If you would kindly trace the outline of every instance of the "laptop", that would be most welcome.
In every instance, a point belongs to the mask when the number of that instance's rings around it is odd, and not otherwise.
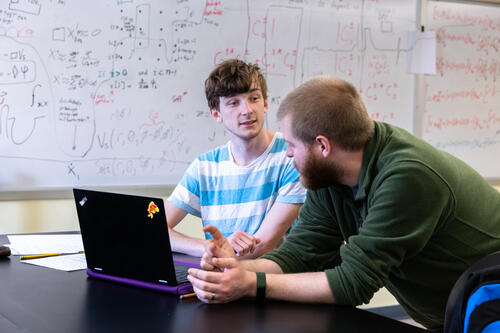
[[[197,266],[189,263],[175,264],[170,244],[163,199],[159,198],[122,194],[75,188],[73,191],[81,233],[87,264],[87,274],[92,277],[129,284],[131,285],[180,295],[193,292],[192,286],[187,279],[187,269],[191,266]]]

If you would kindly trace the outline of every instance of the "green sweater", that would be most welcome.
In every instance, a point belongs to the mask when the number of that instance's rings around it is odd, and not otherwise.
[[[412,318],[431,329],[442,328],[447,297],[455,281],[468,266],[487,254],[500,250],[500,193],[486,182],[480,175],[460,160],[445,152],[439,150],[399,128],[383,123],[375,122],[375,133],[366,145],[363,157],[362,168],[357,190],[343,185],[337,185],[308,192],[306,202],[300,211],[298,224],[287,237],[286,241],[281,247],[261,257],[277,262],[285,273],[320,271],[340,253],[342,265],[325,271],[336,303],[356,305],[369,302],[375,292],[384,286],[391,292]]]

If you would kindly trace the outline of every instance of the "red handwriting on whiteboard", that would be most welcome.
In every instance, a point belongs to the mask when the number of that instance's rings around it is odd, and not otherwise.
[[[9,94],[7,92],[2,90],[1,92],[0,90],[0,105],[4,104],[5,100],[5,96]]]
[[[7,36],[19,38],[22,37],[33,37],[34,32],[31,28],[25,27],[20,28],[12,27],[8,27],[0,26],[0,35],[3,36]]]
[[[433,19],[436,21],[446,22],[447,21],[451,22],[454,24],[458,23],[473,24],[481,26],[483,31],[490,30],[495,30],[500,31],[500,21],[494,20],[488,16],[477,16],[471,15],[467,13],[461,13],[455,12],[451,9],[440,9],[435,6],[433,8]]]
[[[263,68],[267,71],[267,75],[280,76],[288,76],[291,72],[295,70],[295,63],[297,55],[297,51],[295,49],[291,49],[273,48],[264,53],[263,55],[254,59],[253,62]]]
[[[226,48],[221,51],[217,51],[214,56],[214,66],[226,59],[231,58],[239,59],[244,56],[251,60],[249,61],[258,65],[267,71],[267,75],[272,75],[287,76],[290,72],[295,70],[295,64],[297,55],[297,51],[295,49],[273,48],[261,55],[253,55],[246,48],[243,52],[239,52],[232,47],[230,48]]]
[[[474,62],[469,58],[463,61],[454,61],[446,59],[442,57],[437,57],[436,62],[436,68],[443,76],[446,71],[464,72],[462,73],[466,74],[475,75],[476,77],[480,77],[485,80],[487,77],[491,77],[495,78],[496,76],[500,75],[500,67],[499,60],[491,59],[489,60],[480,58],[474,61]]]
[[[180,95],[178,95],[172,96],[172,102],[175,103],[181,103],[182,101],[183,96],[187,95],[189,93],[185,91],[186,92],[184,92]]]
[[[351,46],[355,43],[359,36],[360,25],[357,23],[352,22],[345,24],[340,22],[338,23],[336,39],[337,44],[346,44],[350,46]]]
[[[215,0],[217,1],[206,1],[204,15],[205,16],[217,15],[218,16],[222,15],[222,9],[221,7],[222,5],[220,0]]]
[[[479,100],[483,102],[483,103],[487,103],[490,97],[495,97],[498,91],[495,85],[491,86],[486,84],[481,89],[473,87],[473,88],[461,90],[457,90],[453,91],[448,89],[445,91],[439,90],[435,92],[431,93],[426,96],[426,102],[432,102],[437,103],[446,102],[454,100]],[[425,86],[428,88],[428,85]]]
[[[266,31],[267,21],[267,17],[262,18],[264,19],[257,19],[252,22],[251,27],[251,34],[256,37],[258,37],[264,39],[267,37]],[[273,18],[271,30],[271,33],[273,36],[274,32],[275,19]]]
[[[394,120],[395,116],[396,115],[392,112],[388,114],[384,114],[379,112],[373,112],[375,113],[371,113],[370,115],[373,120],[384,121],[389,121]]]
[[[489,128],[500,123],[500,115],[496,114],[493,110],[489,109],[487,114],[484,118],[476,115],[468,117],[438,117],[434,118],[432,115],[428,115],[426,122],[426,127],[425,131],[428,133],[434,130],[443,130],[449,128],[467,127],[476,130],[481,130],[485,128]]]
[[[494,52],[498,52],[500,47],[500,41],[496,38],[492,38],[492,36],[484,34],[477,35],[473,35],[469,32],[449,32],[446,28],[442,28],[437,31],[436,38],[438,42],[459,42],[467,45],[471,45],[475,46],[476,51],[483,51],[487,52],[490,51]]]
[[[353,76],[353,73],[356,68],[359,68],[361,61],[360,55],[355,55],[352,53],[344,54],[340,54],[336,53],[334,57],[333,63],[334,69],[334,75],[342,74],[348,76]]]
[[[96,105],[103,104],[114,103],[115,99],[114,98],[114,91],[112,90],[110,90],[108,95],[104,94],[99,94],[91,93],[90,95],[92,99]]]
[[[389,74],[390,72],[390,67],[388,62],[388,58],[387,54],[382,54],[378,55],[375,55],[368,59],[369,78],[373,78],[376,76],[384,74]],[[358,58],[360,57],[358,54]]]
[[[214,57],[214,65],[218,64],[224,60],[230,58],[240,59],[243,55],[248,57],[249,53],[248,49],[246,49],[241,53],[240,53],[233,48],[232,47],[230,48],[225,48],[225,50],[219,51],[217,51]]]
[[[140,130],[141,129],[144,127],[149,127],[158,125],[162,125],[165,123],[162,119],[162,121],[159,121],[159,113],[157,112],[149,112],[149,116],[148,117],[150,121],[149,123],[145,123],[140,126]]]
[[[365,88],[360,88],[360,93],[365,99],[369,100],[376,101],[380,98],[384,97],[388,97],[393,100],[397,99],[397,95],[398,85],[397,83],[379,83],[375,82],[369,85]]]

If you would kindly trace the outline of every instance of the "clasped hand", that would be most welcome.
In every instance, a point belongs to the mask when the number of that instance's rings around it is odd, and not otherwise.
[[[224,303],[250,295],[252,280],[256,276],[250,272],[243,269],[236,257],[236,254],[229,242],[215,226],[208,225],[204,229],[205,232],[209,232],[213,238],[206,243],[205,251],[200,264],[203,270],[190,268],[188,277],[198,298],[202,301],[208,303]]]
[[[232,248],[236,252],[236,256],[243,256],[249,253],[253,253],[257,246],[261,241],[260,239],[253,236],[241,230],[237,230],[237,231],[230,235],[227,239]]]

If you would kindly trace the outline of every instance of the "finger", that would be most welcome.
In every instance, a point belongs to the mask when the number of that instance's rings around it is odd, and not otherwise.
[[[205,303],[209,303],[211,302],[211,298],[213,298],[214,293],[208,292],[193,286],[193,290],[196,294],[199,300]]]
[[[190,275],[191,276],[201,281],[207,282],[210,283],[216,283],[214,284],[220,283],[220,282],[222,278],[222,272],[211,271],[207,271],[199,269],[194,268],[190,268],[188,271],[188,279]]]
[[[244,248],[244,254],[246,254],[253,251],[255,248],[256,244],[254,239],[253,237],[250,239],[245,239],[244,241],[246,242]]]
[[[203,260],[209,263],[211,263],[211,261],[213,257],[212,255],[207,252],[203,253],[201,260]]]
[[[220,295],[221,285],[207,282],[203,280],[198,279],[195,277],[190,275],[188,278],[189,282],[192,284],[193,288],[199,297],[204,298],[210,301],[214,301],[214,299],[212,295],[216,294]]]
[[[223,234],[214,226],[212,225],[208,225],[203,228],[204,233],[205,232],[209,232],[212,236],[214,240],[224,239],[222,238],[224,238]]]
[[[254,238],[250,252],[254,252],[255,249],[256,251],[257,245],[262,241],[258,238]]]
[[[240,250],[244,250],[248,249],[251,245],[251,242],[248,242],[248,243],[243,240],[239,239],[234,239],[234,244],[239,247]]]
[[[205,270],[211,271],[215,269],[215,266],[209,262],[206,261],[202,259],[200,262],[200,267]]]
[[[212,261],[213,257],[210,253],[206,252],[205,252],[202,257],[200,263],[200,267],[204,262],[207,265],[215,266],[214,265]]]
[[[245,249],[244,254],[248,253],[249,252],[253,252],[255,249],[257,244],[260,243],[260,239],[257,238],[252,235],[245,233],[244,232],[240,239],[241,241],[245,242],[245,246],[244,247]]]
[[[258,238],[254,238],[254,241],[251,247],[249,252],[252,253],[256,250],[259,243],[261,243],[261,240]]]
[[[237,252],[241,250],[242,248],[243,247],[239,244],[238,239],[234,238],[230,240],[229,243],[233,249]]]
[[[200,263],[200,266],[203,270],[208,271],[217,272],[221,272],[224,270],[214,265],[205,263]]]
[[[235,246],[232,246],[234,250],[235,251],[237,256],[242,256],[249,252],[249,246],[245,244],[243,245],[245,246],[241,246],[237,244],[233,245]]]
[[[238,266],[238,260],[235,258],[214,258],[213,261],[214,263],[217,267],[226,269],[235,268]]]
[[[208,302],[204,297],[204,292],[201,290],[193,286],[193,291],[195,292],[198,299],[203,302],[208,303]]]
[[[239,252],[239,256],[243,256],[250,252],[251,250],[251,246],[249,245],[245,246],[247,247],[241,248],[243,249]]]
[[[238,235],[237,233],[238,237],[237,238],[249,244],[252,243],[255,237],[245,232],[239,230]]]

